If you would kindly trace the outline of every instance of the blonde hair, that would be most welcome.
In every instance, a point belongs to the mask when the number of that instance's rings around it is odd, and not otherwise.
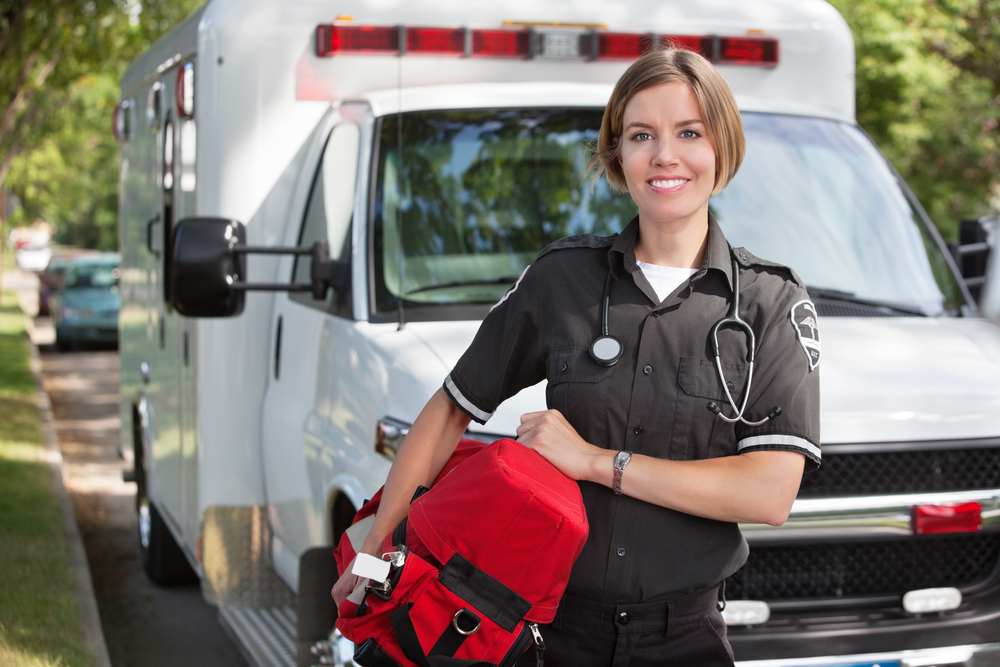
[[[628,190],[623,170],[619,161],[624,112],[629,101],[639,92],[662,84],[679,82],[688,84],[696,97],[708,135],[716,153],[716,178],[712,195],[716,194],[726,187],[738,171],[745,153],[745,139],[739,110],[731,89],[716,69],[701,55],[684,49],[672,48],[645,54],[632,64],[617,82],[603,116],[596,149],[587,169],[596,169],[595,183],[604,172],[612,190],[623,192]]]

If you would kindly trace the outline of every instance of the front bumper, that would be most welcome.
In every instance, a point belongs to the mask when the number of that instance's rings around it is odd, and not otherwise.
[[[991,643],[915,650],[806,658],[742,661],[736,663],[738,667],[843,667],[863,665],[879,665],[885,667],[896,665],[900,667],[985,667],[1000,664],[1000,643]]]

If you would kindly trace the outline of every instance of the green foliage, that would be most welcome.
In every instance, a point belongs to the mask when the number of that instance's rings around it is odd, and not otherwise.
[[[38,411],[35,404],[35,383],[29,367],[29,345],[25,330],[25,317],[18,311],[16,293],[6,292],[0,310],[0,564],[0,664],[16,667],[85,666],[92,662],[80,639],[73,584],[57,501],[51,485],[51,472],[41,440]]]
[[[5,184],[20,197],[23,207],[10,222],[23,225],[40,218],[57,225],[57,239],[66,243],[104,249],[117,248],[117,191],[118,149],[111,131],[112,114],[118,98],[118,82],[127,65],[200,5],[205,0],[0,0],[0,184]]]
[[[1000,50],[1000,26],[982,16],[999,16],[1000,2],[991,0],[829,0],[847,20],[855,37],[857,60],[857,119],[904,177],[947,239],[955,239],[959,219],[987,214],[1000,186],[998,175],[998,81],[996,71]]]

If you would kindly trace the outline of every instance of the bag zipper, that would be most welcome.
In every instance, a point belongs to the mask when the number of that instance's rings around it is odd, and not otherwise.
[[[537,624],[533,623],[526,623],[517,639],[497,667],[513,667],[521,656],[529,647],[534,642],[538,651],[539,647],[537,642],[542,639],[539,633],[536,640],[535,637],[538,630]],[[542,640],[541,645],[541,651],[544,651],[544,643]]]

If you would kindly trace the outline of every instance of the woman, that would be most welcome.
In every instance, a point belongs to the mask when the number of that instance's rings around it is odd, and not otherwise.
[[[550,665],[732,665],[732,653],[718,606],[721,583],[745,562],[748,550],[737,522],[780,524],[787,518],[805,464],[819,465],[817,342],[815,312],[802,284],[791,270],[731,249],[709,210],[709,197],[728,185],[742,161],[745,144],[737,105],[725,81],[704,58],[682,49],[649,53],[631,66],[617,84],[604,115],[595,159],[613,187],[628,190],[640,212],[619,236],[566,238],[546,248],[484,320],[475,340],[415,422],[390,471],[379,514],[362,550],[375,555],[385,535],[404,518],[413,490],[434,480],[472,419],[484,424],[502,400],[545,378],[549,410],[522,415],[517,438],[580,483],[590,526],[589,540],[575,565],[555,622],[543,631]],[[751,326],[755,341],[729,324],[718,329],[719,366],[711,343],[713,326],[728,315],[737,294],[739,316]],[[332,591],[339,604],[358,579],[346,573]],[[621,341],[596,345],[606,315],[608,333]],[[747,362],[750,346],[757,350],[751,377]]]

